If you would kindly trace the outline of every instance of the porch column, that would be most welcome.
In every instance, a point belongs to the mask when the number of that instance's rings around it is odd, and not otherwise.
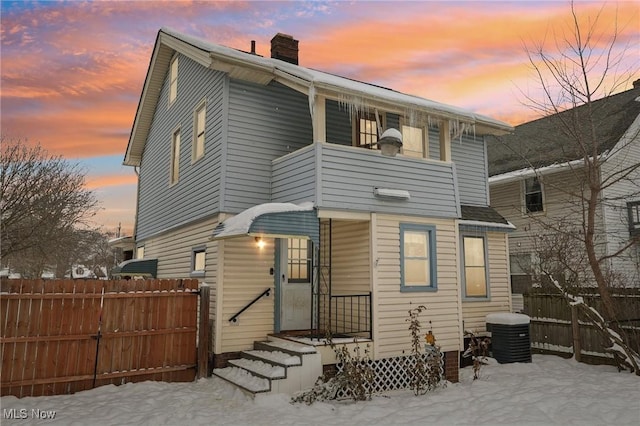
[[[440,152],[440,160],[442,161],[451,162],[451,145],[450,124],[450,120],[443,120],[440,126],[439,130]]]
[[[321,95],[316,95],[314,101],[313,99],[314,104],[312,120],[313,130],[313,142],[324,143],[326,142],[326,97]]]

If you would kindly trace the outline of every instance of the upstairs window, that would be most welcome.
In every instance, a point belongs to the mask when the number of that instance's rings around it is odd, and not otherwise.
[[[471,236],[465,235],[463,238],[463,279],[464,283],[465,297],[470,298],[488,298],[488,289],[486,247],[486,239],[482,236]]]
[[[640,201],[628,202],[627,204],[629,223],[629,231],[631,236],[636,236],[640,235]]]
[[[170,75],[169,102],[170,106],[175,100],[177,96],[177,91],[178,69],[178,56],[175,56],[172,60],[170,66]]]
[[[378,128],[375,113],[365,113],[361,112],[357,114],[355,129],[355,136],[356,146],[369,149],[378,149]]]
[[[531,213],[542,212],[544,211],[543,198],[543,190],[542,185],[538,177],[533,177],[525,179],[524,184],[524,201],[525,213]]]
[[[172,135],[171,152],[170,177],[170,184],[174,184],[178,182],[179,174],[180,150],[180,129],[176,129]]]
[[[402,155],[419,158],[427,158],[425,146],[424,130],[422,128],[414,127],[406,125],[402,125],[402,136],[403,140],[402,151]]]
[[[196,109],[194,113],[194,134],[192,154],[192,161],[195,161],[204,156],[205,146],[205,135],[206,113],[206,103],[203,101]]]

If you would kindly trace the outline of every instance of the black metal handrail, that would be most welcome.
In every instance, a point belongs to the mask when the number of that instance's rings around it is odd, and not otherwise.
[[[229,319],[229,322],[237,322],[237,318],[245,311],[263,297],[265,296],[269,296],[271,289],[272,288],[267,288],[266,290],[259,295],[233,316]]]

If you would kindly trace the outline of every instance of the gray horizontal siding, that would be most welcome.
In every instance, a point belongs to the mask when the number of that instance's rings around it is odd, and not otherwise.
[[[183,56],[179,56],[178,95],[173,104],[168,107],[168,74],[165,78],[141,162],[140,171],[138,208],[137,215],[137,239],[142,240],[156,233],[215,213],[219,207],[219,193],[221,173],[220,167],[221,163],[223,132],[223,113],[225,106],[225,74],[209,70]],[[207,103],[205,134],[205,156],[198,161],[192,164],[193,115],[195,109],[204,98]],[[169,176],[172,134],[179,125],[181,133],[180,169],[178,182],[170,187]]]
[[[241,81],[231,80],[230,91],[226,170],[226,184],[223,208],[225,212],[236,213],[255,205],[271,201],[272,160],[311,144],[313,135],[307,97],[278,83],[271,83],[267,87]]]
[[[456,165],[457,174],[460,196],[460,203],[465,205],[488,206],[488,192],[486,162],[486,153],[484,139],[482,136],[475,136],[472,134],[464,134],[461,139],[457,138],[451,141],[451,150],[452,160]]]
[[[273,161],[273,170],[271,196],[271,201],[276,202],[286,202],[299,203],[305,201],[315,201],[316,175],[316,150],[315,146],[310,146],[304,148],[297,152]]]

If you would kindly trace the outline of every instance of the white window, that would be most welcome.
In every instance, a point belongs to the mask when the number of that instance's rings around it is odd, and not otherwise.
[[[469,298],[488,298],[488,287],[486,253],[486,239],[482,236],[473,236],[463,235],[463,278],[464,282],[465,296]]]
[[[194,133],[192,155],[192,160],[195,161],[204,156],[205,148],[205,136],[206,114],[206,102],[203,101],[196,109],[194,113]]]
[[[400,224],[400,232],[401,292],[434,291],[437,289],[436,277],[436,244],[435,227],[431,225],[407,224]]]
[[[144,257],[144,252],[145,247],[143,246],[138,246],[136,249],[136,259],[143,259]]]
[[[525,213],[531,213],[542,212],[544,211],[543,196],[543,188],[541,183],[538,177],[532,177],[524,180],[524,208]]]
[[[406,125],[402,125],[402,135],[403,139],[402,154],[408,156],[420,158],[424,158],[428,157],[425,143],[425,133],[423,128],[415,127]]]
[[[170,179],[170,183],[173,184],[177,183],[179,176],[180,149],[180,129],[176,129],[172,135],[171,152]]]
[[[370,149],[378,149],[378,138],[379,140],[377,120],[375,113],[359,112],[356,117],[354,126],[355,132],[355,146]],[[384,127],[384,123],[380,122],[381,126]],[[382,120],[382,116],[380,116],[380,120]]]
[[[206,264],[206,247],[197,247],[192,250],[192,271],[191,276],[199,275],[204,275]]]
[[[177,93],[178,71],[178,56],[175,56],[172,60],[170,66],[170,78],[169,97],[168,101],[170,106],[174,102],[177,97]]]

